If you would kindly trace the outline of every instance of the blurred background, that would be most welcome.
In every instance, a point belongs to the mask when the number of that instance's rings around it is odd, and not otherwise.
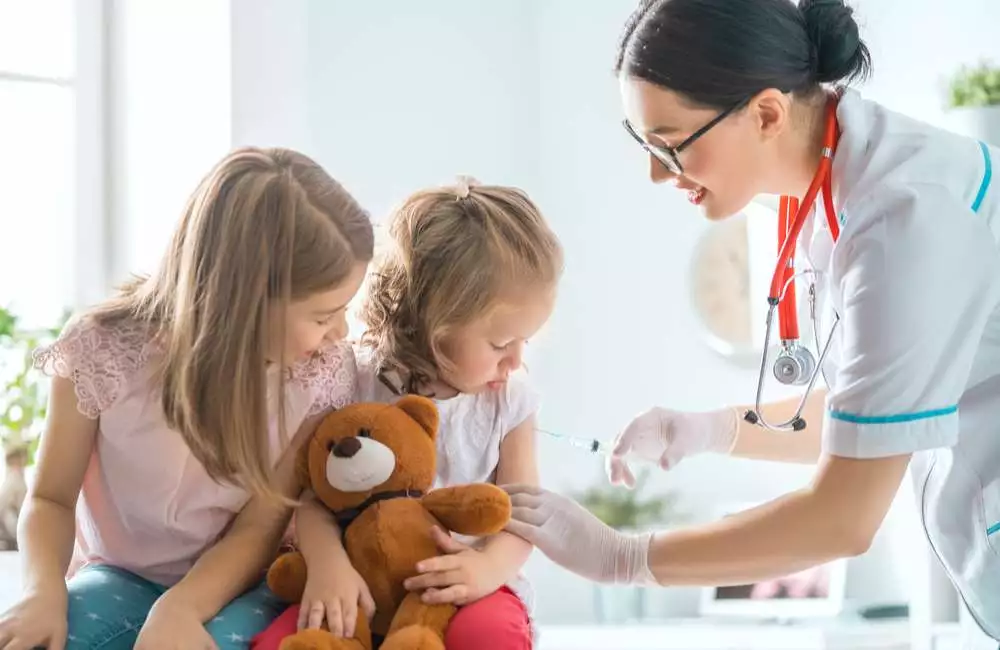
[[[299,149],[318,160],[371,210],[377,221],[406,194],[425,185],[449,182],[459,173],[522,187],[536,199],[562,239],[567,253],[566,273],[554,318],[529,349],[530,376],[544,396],[540,427],[565,434],[610,439],[632,416],[654,404],[693,410],[751,401],[757,376],[754,353],[774,248],[767,209],[749,209],[747,223],[711,228],[679,192],[647,182],[647,159],[624,132],[612,60],[619,31],[636,0],[381,0],[0,0],[0,291],[3,388],[0,430],[9,448],[29,444],[41,420],[44,386],[22,368],[23,350],[60,323],[64,311],[99,300],[131,273],[153,268],[188,194],[211,165],[234,145],[279,145]],[[527,569],[536,589],[541,648],[778,647],[777,635],[819,629],[780,647],[944,647],[955,638],[961,608],[929,559],[905,489],[873,548],[863,556],[830,568],[832,588],[819,597],[755,599],[695,589],[600,589],[561,570],[536,553]],[[1000,76],[973,68],[1000,60],[1000,5],[994,0],[853,0],[876,66],[863,94],[922,120],[993,139]],[[804,485],[812,468],[698,457],[628,493],[606,488],[601,459],[546,437],[539,442],[544,485],[574,494],[620,528],[660,527],[705,520]],[[16,556],[0,559],[0,610],[16,596]]]

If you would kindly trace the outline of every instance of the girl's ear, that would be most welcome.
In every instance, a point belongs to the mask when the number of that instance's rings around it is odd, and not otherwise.
[[[395,403],[397,407],[406,413],[422,427],[431,439],[435,438],[437,433],[439,421],[439,413],[434,402],[430,399],[419,395],[406,395]]]

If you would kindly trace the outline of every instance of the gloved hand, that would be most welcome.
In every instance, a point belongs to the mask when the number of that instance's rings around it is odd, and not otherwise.
[[[655,585],[656,581],[648,567],[648,552],[651,534],[628,535],[612,529],[570,498],[534,486],[522,485],[501,486],[512,497],[512,516],[505,530],[530,542],[554,562],[579,575],[593,581],[605,583]]]
[[[623,483],[629,487],[635,486],[635,478],[625,458],[630,455],[656,463],[664,470],[670,469],[685,457],[706,452],[729,453],[735,443],[740,417],[739,412],[734,408],[698,413],[683,412],[656,407],[635,418],[615,440],[612,451],[606,463],[608,475],[612,483],[617,485]]]

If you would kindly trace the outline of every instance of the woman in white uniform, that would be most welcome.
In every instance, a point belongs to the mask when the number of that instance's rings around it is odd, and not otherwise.
[[[809,486],[754,509],[704,527],[634,536],[613,531],[565,496],[523,486],[507,486],[516,506],[510,530],[530,540],[555,562],[590,579],[606,582],[671,585],[717,585],[759,582],[867,550],[910,466],[922,517],[931,545],[982,630],[1000,640],[1000,187],[991,186],[998,149],[930,127],[867,100],[843,86],[868,74],[871,61],[850,9],[840,0],[655,0],[643,4],[628,21],[620,45],[617,67],[627,129],[648,153],[652,181],[675,183],[712,221],[734,215],[758,193],[796,197],[803,206],[787,216],[804,224],[795,241],[818,273],[820,344],[832,329],[831,345],[822,369],[829,388],[812,390],[793,432],[774,432],[760,422],[793,421],[798,399],[761,408],[735,407],[708,413],[688,413],[657,407],[639,416],[619,435],[608,467],[612,482],[632,484],[629,461],[639,456],[667,468],[686,456],[708,451],[761,459],[817,462],[816,476]],[[832,153],[830,207],[820,196]]]

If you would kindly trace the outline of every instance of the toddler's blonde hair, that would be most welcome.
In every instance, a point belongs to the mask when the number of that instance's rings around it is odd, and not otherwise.
[[[563,256],[561,245],[536,206],[523,191],[513,187],[477,184],[465,177],[455,185],[417,191],[391,214],[388,226],[390,247],[377,263],[360,313],[365,329],[361,343],[370,348],[383,381],[399,392],[419,392],[438,377],[441,363],[447,363],[439,344],[447,333],[485,316],[509,293],[522,288],[555,286],[562,272]],[[386,380],[395,374],[400,381]]]

